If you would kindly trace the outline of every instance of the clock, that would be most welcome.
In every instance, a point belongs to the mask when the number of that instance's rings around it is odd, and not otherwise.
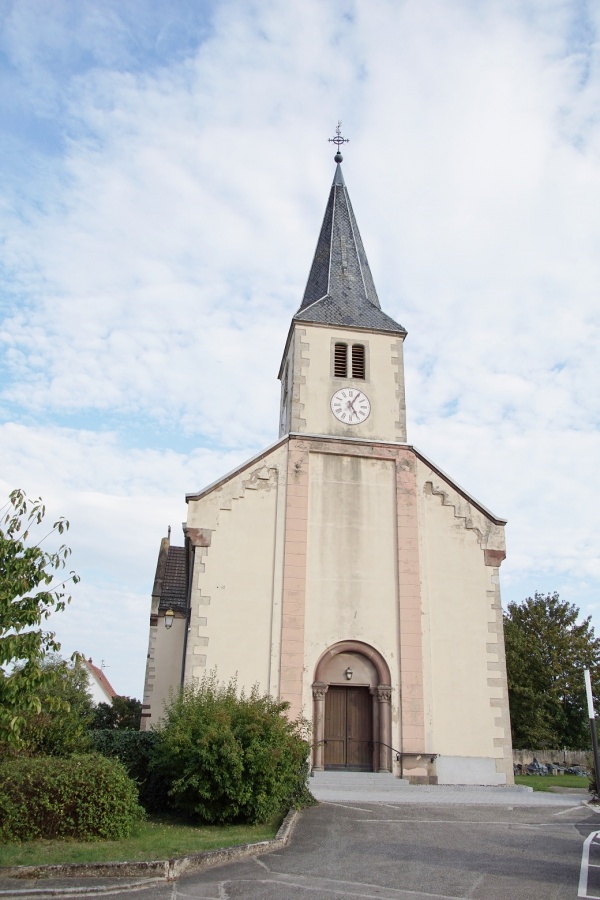
[[[330,406],[333,414],[341,423],[353,425],[359,424],[366,420],[370,413],[371,407],[370,402],[365,393],[355,388],[341,388],[332,395]]]

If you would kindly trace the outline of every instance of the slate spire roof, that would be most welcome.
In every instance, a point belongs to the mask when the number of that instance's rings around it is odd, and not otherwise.
[[[406,330],[398,323],[382,312],[364,248],[340,166],[338,162],[302,304],[293,321],[359,327],[405,334]]]
[[[182,611],[187,609],[187,560],[185,547],[170,545],[170,537],[162,538],[157,564],[155,579],[152,594],[153,598],[158,600],[158,610],[172,609]]]

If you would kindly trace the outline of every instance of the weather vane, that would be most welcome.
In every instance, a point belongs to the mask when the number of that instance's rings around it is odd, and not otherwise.
[[[341,132],[341,126],[342,122],[339,119],[336,129],[336,136],[327,140],[337,145],[337,151],[334,158],[337,164],[343,162],[343,157],[340,151],[340,147],[345,143],[349,142],[349,139],[342,137]]]

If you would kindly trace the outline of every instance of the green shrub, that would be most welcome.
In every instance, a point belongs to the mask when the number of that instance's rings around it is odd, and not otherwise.
[[[129,776],[137,783],[139,792],[139,801],[147,812],[155,813],[167,811],[168,807],[168,798],[163,779],[151,767],[154,748],[158,739],[158,734],[153,731],[135,731],[115,729],[103,729],[89,732],[92,750],[106,757],[118,759],[125,767]]]
[[[198,686],[187,686],[166,706],[164,723],[158,731],[158,739],[154,749],[154,771],[161,776],[167,786],[170,806],[173,811],[208,823],[244,822],[252,824],[265,822],[292,806],[311,799],[306,786],[309,746],[304,737],[306,723],[302,720],[290,721],[285,714],[289,704],[278,702],[254,689],[249,696],[237,694],[235,681],[219,686],[214,673],[206,676]]]
[[[16,757],[0,764],[0,840],[4,842],[71,837],[86,840],[101,838],[117,840],[129,836],[133,827],[144,815],[137,801],[137,788],[119,762],[95,754],[64,759],[54,757],[34,758]]]

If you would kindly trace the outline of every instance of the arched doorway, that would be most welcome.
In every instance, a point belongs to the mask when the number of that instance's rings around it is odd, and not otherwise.
[[[391,772],[391,717],[390,710],[391,692],[389,667],[380,653],[368,645],[357,641],[344,641],[332,646],[322,655],[317,664],[313,686],[314,724],[313,768],[317,770],[328,769]]]

